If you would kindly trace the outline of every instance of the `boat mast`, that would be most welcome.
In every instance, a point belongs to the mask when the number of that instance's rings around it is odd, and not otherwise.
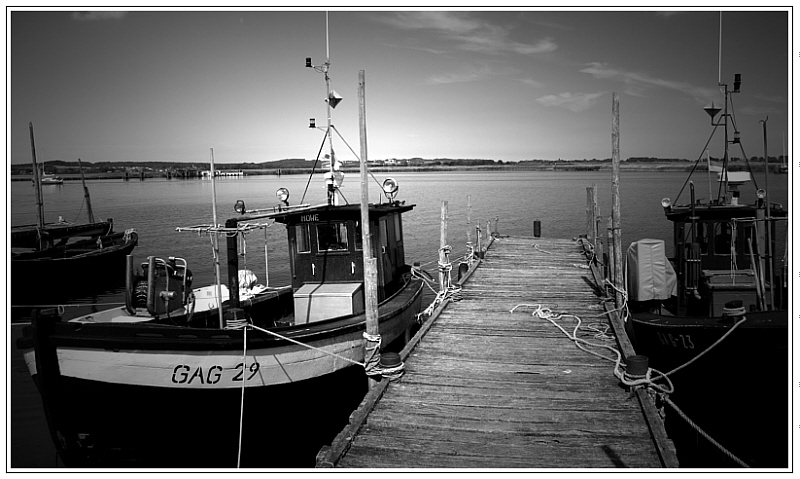
[[[37,222],[38,228],[43,229],[44,227],[44,210],[42,193],[41,188],[41,180],[37,163],[34,133],[32,122],[29,122],[30,140],[31,143],[33,174],[37,205]]]
[[[223,314],[221,286],[221,280],[219,260],[219,248],[217,231],[218,227],[216,205],[215,176],[215,169],[213,148],[210,148],[210,171],[212,190],[212,205],[213,227],[211,232],[214,257],[215,275],[215,282],[218,305],[220,328],[225,328],[225,324]]]
[[[337,162],[332,140],[332,131],[335,127],[332,123],[332,110],[342,99],[335,91],[331,89],[329,72],[330,66],[329,29],[328,12],[326,12],[326,60],[324,64],[320,66],[313,65],[310,57],[306,57],[306,66],[324,74],[326,86],[327,124],[325,131],[325,138],[329,146],[329,152],[328,156],[329,164],[328,171],[326,175],[327,191],[327,201],[329,205],[339,205],[338,190],[342,181],[343,175]],[[317,128],[312,117],[310,128]]]
[[[80,170],[82,183],[84,191],[84,197],[86,202],[87,208],[87,214],[89,223],[94,223],[95,221],[91,204],[90,194],[85,182],[85,178],[82,166],[81,160],[82,159],[78,158],[79,168]]]

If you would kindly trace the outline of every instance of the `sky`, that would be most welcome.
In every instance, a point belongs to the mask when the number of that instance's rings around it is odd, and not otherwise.
[[[720,10],[688,11],[626,10],[420,10],[356,10],[331,7],[327,19],[324,9],[299,8],[278,10],[89,11],[10,9],[7,15],[7,139],[7,163],[30,163],[29,121],[34,125],[38,160],[209,162],[212,147],[216,163],[262,162],[287,158],[316,158],[324,132],[307,127],[312,116],[319,127],[326,125],[325,75],[305,66],[306,56],[319,67],[329,54],[331,87],[345,99],[333,110],[332,122],[345,141],[333,136],[338,159],[355,160],[347,147],[360,151],[358,75],[364,69],[368,158],[476,158],[508,161],[611,158],[612,94],[620,101],[620,157],[699,158],[713,128],[703,106],[724,104],[718,79],[732,87],[735,72],[742,75],[741,93],[732,95],[734,117],[747,157],[763,156],[762,120],[767,119],[769,155],[789,153],[791,124],[789,78],[791,17],[786,8],[760,11],[722,11],[722,54],[720,59]],[[721,157],[724,141],[719,133],[709,146],[710,156]]]

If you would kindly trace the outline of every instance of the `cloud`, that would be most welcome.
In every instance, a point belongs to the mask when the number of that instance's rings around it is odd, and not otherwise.
[[[426,30],[437,34],[445,40],[456,44],[458,48],[468,51],[493,54],[508,53],[516,53],[526,55],[549,52],[556,50],[557,46],[555,42],[548,38],[541,39],[533,43],[521,43],[510,38],[510,29],[496,25],[474,17],[465,12],[451,12],[420,11],[416,12],[399,12],[389,15],[381,15],[378,20],[400,29],[413,30]]]
[[[83,21],[113,20],[121,19],[126,16],[128,12],[122,11],[93,11],[89,12],[72,12],[72,20]]]
[[[606,79],[623,83],[626,94],[643,97],[649,89],[656,88],[668,89],[680,92],[692,97],[700,104],[705,104],[710,99],[718,96],[718,91],[712,88],[698,87],[685,82],[680,82],[656,78],[644,73],[626,71],[614,68],[607,64],[594,62],[580,72],[589,74],[599,79]]]
[[[485,65],[481,67],[469,66],[463,69],[459,72],[453,72],[431,76],[426,81],[427,84],[439,84],[462,83],[478,81],[483,79],[493,74],[492,70],[487,66]]]
[[[566,92],[558,95],[549,95],[538,98],[536,101],[545,106],[551,106],[562,107],[577,113],[586,110],[596,103],[597,99],[604,95],[604,92],[594,93],[570,93]]]
[[[520,80],[520,82],[526,85],[537,88],[540,88],[544,86],[544,84],[536,80],[529,78],[524,78]]]

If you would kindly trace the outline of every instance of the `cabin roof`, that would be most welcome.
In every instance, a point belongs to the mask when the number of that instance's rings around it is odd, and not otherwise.
[[[286,224],[293,224],[307,221],[308,215],[319,215],[319,219],[324,221],[349,220],[360,220],[360,204],[349,204],[340,206],[326,205],[320,205],[300,208],[283,211],[275,211],[265,215],[245,216],[234,218],[228,221],[250,221],[255,218],[268,217],[278,222]],[[413,209],[416,205],[406,205],[405,202],[396,201],[391,203],[369,204],[370,219],[375,219],[396,213],[404,213]]]
[[[704,204],[695,206],[695,215],[699,221],[728,221],[735,218],[740,218],[755,217],[756,211],[763,208],[752,204],[732,205],[711,205]],[[685,222],[691,219],[691,207],[687,205],[674,206],[666,215],[669,220],[675,222]],[[782,206],[772,203],[770,213],[772,217],[783,217],[787,216],[787,212]]]

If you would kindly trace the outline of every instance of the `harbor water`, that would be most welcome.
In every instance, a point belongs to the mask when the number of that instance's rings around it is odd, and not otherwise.
[[[444,200],[449,205],[448,241],[452,249],[451,259],[455,261],[466,253],[467,232],[474,241],[476,224],[504,235],[533,236],[534,221],[540,221],[542,237],[574,238],[585,232],[586,187],[597,185],[600,214],[607,217],[611,210],[611,172],[495,171],[491,172],[404,172],[375,175],[375,181],[369,180],[371,202],[380,199],[380,181],[391,175],[401,185],[396,199],[417,206],[403,217],[405,255],[407,263],[418,262],[431,273],[435,272],[439,245],[440,208]],[[209,180],[148,179],[87,181],[96,220],[113,218],[115,232],[136,228],[140,243],[134,251],[135,265],[145,261],[147,256],[177,256],[186,259],[194,277],[194,286],[210,284],[214,281],[213,255],[210,236],[187,232],[176,232],[176,228],[212,223],[212,186]],[[11,323],[9,329],[7,348],[10,391],[10,468],[44,468],[61,467],[47,427],[40,398],[13,340],[21,334],[21,325]],[[620,186],[623,247],[641,238],[664,239],[670,255],[672,226],[665,218],[660,201],[667,196],[675,203],[689,203],[688,185],[679,198],[675,198],[687,179],[685,172],[622,172]],[[327,198],[322,177],[316,174],[307,187],[308,177],[297,175],[220,178],[215,185],[219,223],[235,215],[233,204],[242,199],[250,210],[276,206],[275,191],[282,186],[290,190],[289,204],[323,204]],[[319,407],[329,407],[325,421],[314,422],[276,413],[276,431],[302,428],[302,434],[291,435],[293,454],[267,464],[277,467],[312,467],[319,446],[330,443],[364,393],[367,384],[351,372],[338,379],[347,386],[341,399]],[[268,228],[249,233],[240,247],[240,268],[253,270],[261,283],[276,287],[290,282],[285,226],[275,223]],[[79,182],[67,182],[61,186],[45,186],[43,192],[46,221],[86,222],[84,193]],[[124,276],[118,271],[119,278],[109,277],[105,291],[59,301],[66,319],[124,302]],[[35,192],[29,181],[11,182],[11,225],[36,224]],[[689,433],[690,439],[678,445],[679,460],[690,467],[732,467],[732,463],[721,454],[696,452],[703,439]],[[788,175],[769,175],[770,201],[788,205]],[[351,203],[359,203],[359,179],[353,175],[346,177],[342,194]],[[717,184],[707,185],[704,172],[693,177],[698,199],[716,193]],[[784,257],[786,227],[779,226],[777,258]],[[743,186],[741,202],[753,202],[755,189]],[[32,288],[57,288],[57,283],[48,278]],[[764,185],[764,172],[753,174],[760,188]],[[11,317],[22,321],[19,308],[12,308]],[[70,282],[80,282],[83,272],[76,271]],[[667,424],[682,421],[667,414]],[[467,225],[468,205],[473,224]],[[778,398],[777,404],[786,404],[786,398]]]

